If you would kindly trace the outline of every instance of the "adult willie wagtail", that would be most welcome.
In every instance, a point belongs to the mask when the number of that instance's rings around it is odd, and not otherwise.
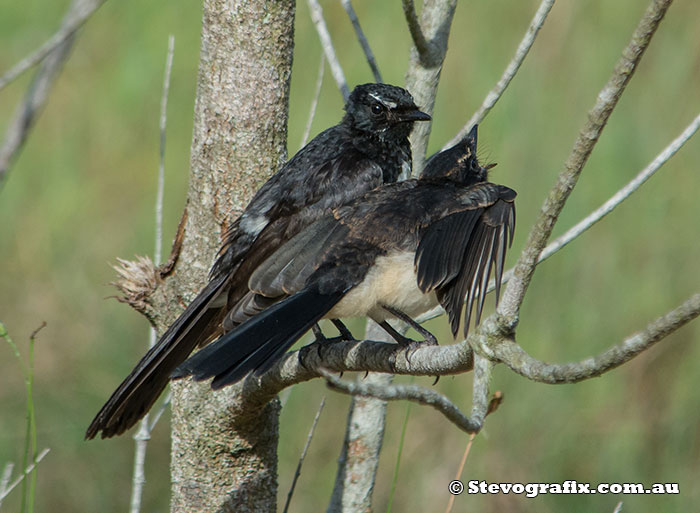
[[[440,303],[448,313],[453,335],[457,335],[466,296],[465,335],[475,306],[475,323],[479,322],[490,274],[494,267],[498,295],[506,250],[512,241],[515,219],[514,190],[486,181],[489,167],[479,166],[476,156],[477,130],[475,126],[467,137],[457,145],[431,158],[421,178],[382,186],[316,221],[280,248],[251,274],[249,285],[250,290],[232,311],[243,323],[191,357],[174,372],[173,379],[192,375],[197,381],[213,377],[212,388],[219,388],[238,381],[251,371],[256,375],[262,374],[297,340],[320,319],[367,316],[384,326],[390,317],[409,319]]]
[[[415,121],[429,120],[430,116],[420,111],[407,91],[401,88],[384,84],[363,84],[354,89],[345,106],[345,115],[339,124],[322,132],[296,154],[260,188],[241,216],[236,219],[223,237],[223,245],[210,273],[210,281],[123,381],[98,413],[85,434],[89,440],[100,432],[103,438],[120,434],[135,424],[150,408],[165,387],[172,371],[186,359],[197,345],[203,344],[237,326],[237,321],[228,313],[248,292],[248,280],[256,267],[296,234],[334,208],[344,204],[384,183],[395,182],[401,173],[411,169],[411,150],[408,137]]]

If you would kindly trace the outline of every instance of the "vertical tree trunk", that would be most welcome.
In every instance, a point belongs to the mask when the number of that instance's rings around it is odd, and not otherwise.
[[[289,85],[293,45],[294,1],[205,0],[192,148],[185,238],[175,274],[167,282],[164,322],[173,319],[172,307],[182,298],[186,303],[202,285],[220,243],[220,233],[250,199],[253,193],[276,169],[285,156]],[[234,386],[213,394],[206,385],[182,381],[173,385],[172,456],[172,512],[274,511],[276,507],[277,479],[277,454],[279,403],[275,400],[256,411],[241,415],[237,405],[241,401]]]

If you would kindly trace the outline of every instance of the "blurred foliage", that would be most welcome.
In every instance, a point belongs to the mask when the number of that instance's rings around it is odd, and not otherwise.
[[[197,3],[165,4],[132,1],[106,3],[86,25],[42,115],[0,195],[0,318],[17,340],[24,340],[43,320],[49,324],[37,341],[35,396],[39,446],[52,448],[38,471],[37,511],[127,511],[134,445],[130,437],[83,443],[83,432],[95,412],[145,350],[148,323],[127,307],[111,300],[114,258],[151,253],[158,150],[158,112],[168,33],[177,37],[168,116],[164,226],[167,242],[173,236],[185,198],[202,13]],[[621,499],[624,511],[690,511],[700,502],[700,388],[694,364],[700,357],[700,323],[692,323],[620,369],[579,385],[552,386],[532,383],[499,366],[492,384],[506,399],[474,443],[462,478],[501,482],[679,482],[679,496],[548,495],[529,500],[521,495],[459,496],[452,511],[612,511]],[[522,311],[518,340],[533,355],[549,361],[566,361],[596,354],[681,302],[698,289],[700,145],[696,137],[646,185],[614,213],[538,269]],[[482,158],[499,163],[491,178],[518,190],[518,224],[511,264],[593,101],[648,3],[643,1],[561,0],[553,9],[521,71],[479,130]],[[563,214],[555,236],[602,203],[652,159],[700,111],[700,2],[679,0],[671,8],[595,150]],[[502,73],[539,3],[534,0],[514,2],[459,2],[435,110],[430,150],[435,151],[461,127]],[[328,393],[318,380],[293,388],[281,416],[280,496],[284,498],[321,396],[329,396],[292,502],[292,511],[325,511],[343,436],[348,397]],[[443,511],[467,437],[429,408],[411,408],[393,511]],[[53,33],[69,1],[25,0],[0,6],[0,71],[9,68]],[[410,43],[399,2],[355,1],[355,7],[387,83],[403,84]],[[298,3],[288,151],[297,151],[312,99],[321,50],[304,1]],[[0,463],[21,461],[25,418],[22,372],[8,348],[0,345]],[[350,86],[372,79],[343,8],[336,2],[324,2],[325,15]],[[154,433],[148,451],[144,512],[168,511],[168,421],[164,418]],[[391,403],[374,502],[377,512],[386,509],[405,406]],[[342,101],[327,71],[312,134],[337,122],[342,114]],[[0,126],[6,126],[31,77],[28,73],[0,93]],[[442,378],[436,388],[469,410],[471,375]],[[430,323],[445,343],[450,340],[444,318]],[[18,497],[11,495],[3,506],[16,511]],[[430,377],[415,380],[430,387]]]

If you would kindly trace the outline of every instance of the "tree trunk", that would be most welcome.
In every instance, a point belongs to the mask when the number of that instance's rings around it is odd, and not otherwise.
[[[190,179],[183,246],[174,275],[168,280],[159,320],[163,325],[178,313],[171,305],[186,303],[205,282],[207,272],[220,244],[220,234],[240,212],[256,190],[278,167],[285,157],[287,114],[293,43],[294,1],[205,0],[191,159]],[[243,415],[237,406],[241,402],[235,386],[213,394],[208,385],[184,381],[173,384],[172,457],[172,512],[275,511],[277,496],[277,455],[279,403],[275,400]]]

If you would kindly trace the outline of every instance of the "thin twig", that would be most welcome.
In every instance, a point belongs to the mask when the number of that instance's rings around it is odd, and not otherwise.
[[[564,233],[546,246],[538,258],[538,264],[550,257],[574,240],[604,217],[609,214],[620,204],[629,197],[679,151],[682,146],[695,134],[700,127],[700,113],[683,131],[679,136],[670,143],[643,169],[631,180],[602,205]],[[443,308],[438,306],[416,318],[417,322],[422,323],[445,313]],[[513,277],[513,267],[503,273],[502,284],[506,283]],[[495,283],[492,278],[488,288],[488,292],[495,290]]]
[[[449,420],[462,430],[468,433],[477,432],[481,427],[481,422],[475,422],[462,413],[448,398],[433,390],[415,385],[378,385],[355,382],[348,382],[340,379],[328,371],[321,370],[321,373],[325,378],[329,387],[335,390],[351,395],[358,395],[378,398],[385,401],[402,400],[409,400],[417,403],[431,406],[440,412]]]
[[[151,422],[148,428],[151,433],[155,426],[161,417],[170,405],[171,401],[171,393],[172,392],[168,391],[161,405],[158,410],[154,413],[150,413]]]
[[[32,53],[23,59],[10,69],[0,78],[0,91],[23,73],[44,59],[46,56],[63,43],[76,32],[106,0],[89,1],[76,2],[71,6],[58,31],[36,50]]]
[[[160,107],[160,118],[159,122],[160,134],[160,145],[158,179],[155,212],[155,238],[153,263],[155,267],[160,264],[162,248],[162,218],[164,190],[164,168],[167,116],[167,106],[171,73],[173,61],[175,37],[170,34],[168,42],[168,47],[165,70]],[[140,422],[138,432],[134,435],[135,445],[135,450],[130,507],[130,513],[138,513],[140,509],[145,481],[145,463],[147,444],[150,439],[151,431],[158,419],[156,418],[151,425],[149,419],[149,414],[146,414]],[[157,334],[155,328],[151,327],[149,334],[149,348],[153,347],[157,340]]]
[[[161,100],[160,105],[160,118],[159,122],[160,136],[159,166],[155,218],[155,230],[154,265],[159,266],[161,261],[162,247],[163,203],[164,189],[164,168],[166,142],[167,108],[171,76],[174,54],[174,49],[175,39],[174,35],[170,35],[168,41],[168,48]]]
[[[540,5],[515,53],[495,87],[487,94],[481,106],[472,116],[464,126],[443,148],[443,150],[452,146],[461,140],[471,129],[475,124],[479,124],[489,112],[499,99],[516,74],[533,44],[536,37],[555,1],[556,0],[543,0]]]
[[[293,480],[288,493],[283,513],[287,513],[288,509],[296,484],[301,472],[301,468],[309,447],[317,425],[321,413],[325,405],[326,399],[324,395],[315,416],[312,425],[308,434],[307,439],[294,474]]]
[[[472,445],[474,440],[476,436],[476,433],[471,433],[466,446],[455,477],[455,480],[460,480],[468,456]],[[451,494],[446,508],[445,513],[451,513],[455,500],[456,494]]]
[[[7,130],[4,141],[0,149],[0,188],[5,183],[9,169],[21,149],[46,101],[64,62],[68,57],[74,41],[75,31],[63,38],[58,45],[54,46],[43,62],[33,79]],[[61,26],[67,25],[75,17],[77,12],[81,12],[89,2],[95,3],[100,0],[73,0]]]
[[[587,358],[579,362],[563,364],[548,364],[536,359],[527,353],[512,340],[505,340],[489,347],[479,346],[479,351],[484,351],[491,358],[504,363],[516,372],[531,380],[552,384],[574,383],[600,375],[628,361],[692,320],[700,314],[700,293],[696,293],[679,306],[650,323],[643,330],[628,337],[620,343],[595,356]]]
[[[542,252],[539,258],[538,263],[553,255],[605,216],[611,212],[621,203],[629,197],[673,156],[697,131],[700,126],[700,113],[687,128],[675,139],[629,182],[597,209],[547,246]]]
[[[316,28],[325,56],[329,63],[332,74],[343,97],[344,101],[348,99],[350,92],[348,88],[344,73],[338,59],[333,46],[327,26],[323,17],[323,12],[321,7],[317,0],[308,0],[308,3],[312,20]]]
[[[318,74],[315,91],[310,109],[309,114],[303,135],[300,147],[304,147],[308,140],[315,115],[321,91],[325,69],[325,57],[323,53],[321,55]]]
[[[349,17],[362,48],[375,80],[375,82],[382,83],[383,81],[373,53],[363,32],[356,14],[352,6],[351,0],[341,0],[341,3]]]
[[[654,0],[647,9],[607,83],[600,92],[593,108],[589,111],[588,118],[575,142],[574,146],[556,183],[546,199],[539,216],[530,233],[514,269],[514,277],[508,283],[498,308],[500,330],[512,331],[517,324],[518,314],[540,255],[568,198],[576,184],[583,168],[622,93],[632,76],[672,0]]]
[[[31,464],[27,466],[24,470],[10,485],[5,488],[4,492],[0,494],[0,502],[6,497],[8,496],[11,491],[25,479],[25,477],[31,473],[39,462],[46,456],[50,450],[49,448],[46,448],[40,452]]]
[[[14,467],[14,463],[9,462],[5,465],[2,476],[0,479],[0,508],[2,504],[2,499],[5,495],[12,473]]]
[[[621,501],[619,502],[618,502],[614,510],[613,509],[613,513],[620,513],[622,510],[623,502]]]

